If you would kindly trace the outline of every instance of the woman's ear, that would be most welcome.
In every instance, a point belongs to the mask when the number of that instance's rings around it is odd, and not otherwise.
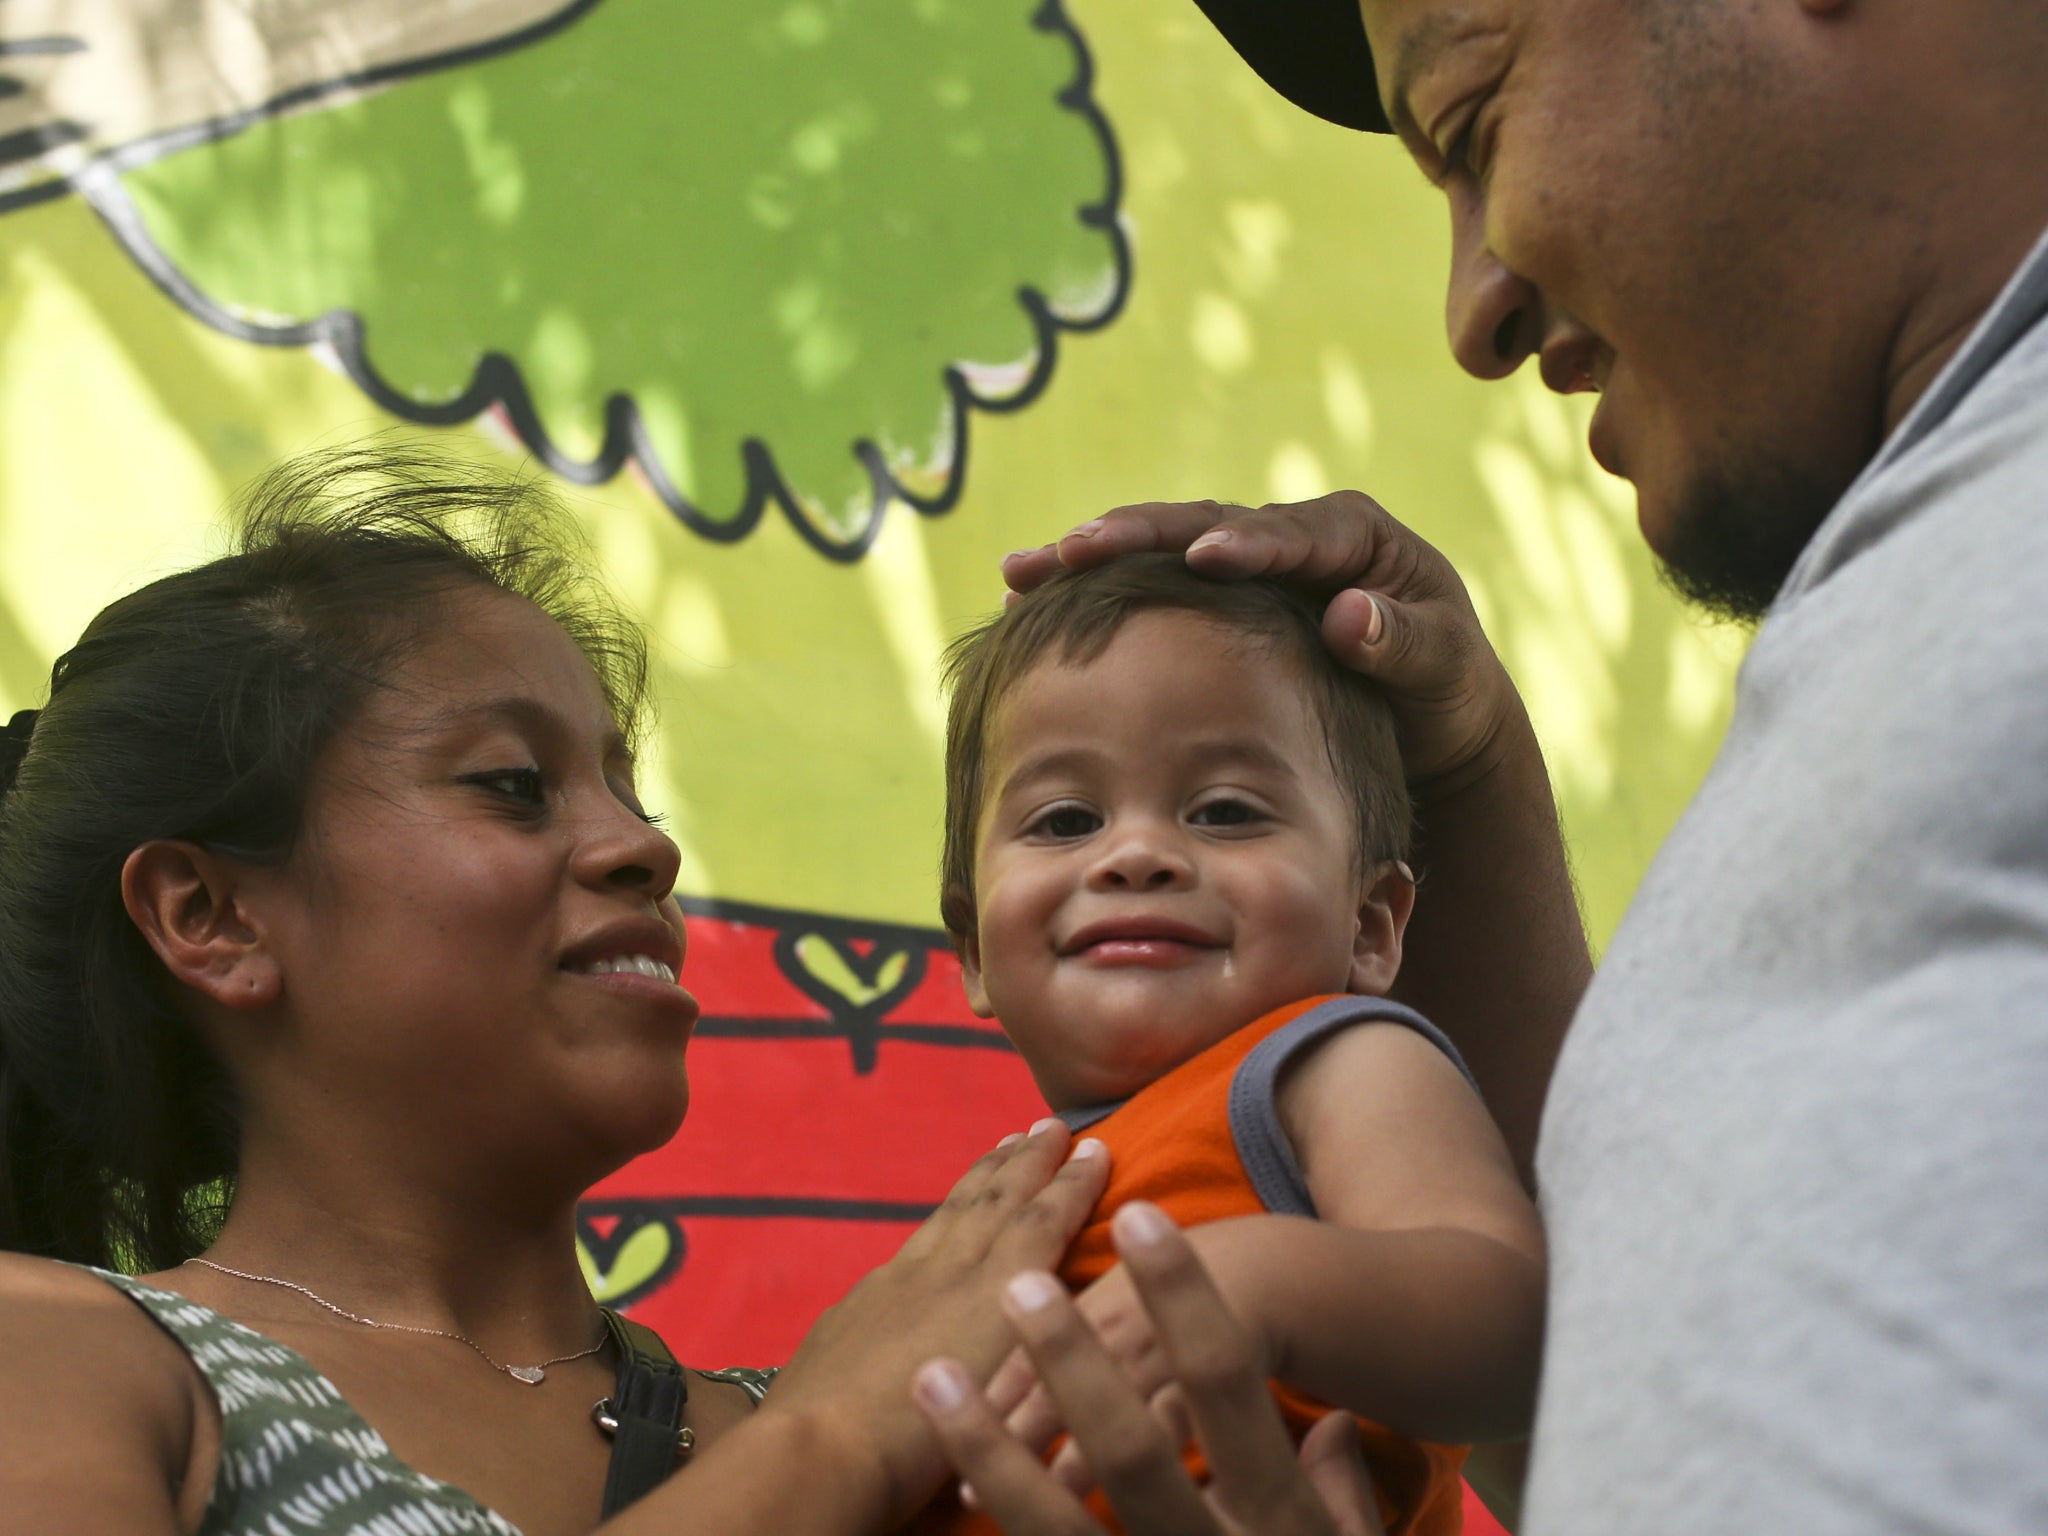
[[[1385,995],[1391,988],[1400,968],[1405,930],[1413,909],[1416,885],[1408,866],[1396,860],[1380,864],[1361,894],[1348,991],[1358,995]]]
[[[282,977],[274,957],[247,910],[249,868],[184,840],[154,840],[135,849],[124,863],[120,887],[127,912],[175,981],[223,1007],[243,1011],[267,1007],[282,994]]]

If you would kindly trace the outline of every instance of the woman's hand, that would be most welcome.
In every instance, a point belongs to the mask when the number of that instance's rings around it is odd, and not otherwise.
[[[1130,1536],[1382,1536],[1375,1501],[1349,1417],[1334,1413],[1314,1429],[1297,1455],[1266,1386],[1262,1351],[1235,1319],[1185,1239],[1156,1208],[1135,1202],[1120,1211],[1113,1227],[1119,1251],[1177,1379],[1174,1410],[1161,1417],[1125,1379],[1058,1283],[1046,1274],[1023,1274],[1005,1291],[1005,1311],[1100,1485]],[[1006,1429],[966,1368],[956,1360],[938,1360],[917,1373],[916,1397],[979,1505],[1011,1536],[1083,1536],[1100,1530],[1079,1499]],[[1179,1435],[1164,1422],[1184,1413],[1213,1471],[1207,1490],[1197,1488],[1182,1464]]]
[[[1004,1283],[1019,1271],[1054,1265],[1107,1185],[1108,1157],[1099,1142],[1083,1141],[1069,1153],[1069,1133],[1058,1119],[1047,1119],[1026,1137],[1012,1138],[973,1165],[934,1215],[910,1237],[896,1257],[857,1284],[808,1334],[762,1407],[761,1415],[795,1415],[871,1488],[856,1496],[873,1505],[872,1528],[892,1528],[927,1503],[944,1476],[943,1454],[909,1400],[909,1379],[918,1364],[935,1354],[950,1354],[986,1377],[1014,1343],[998,1304]]]
[[[1324,641],[1341,660],[1384,685],[1395,709],[1410,781],[1425,800],[1486,773],[1501,747],[1502,727],[1520,717],[1520,701],[1483,632],[1461,579],[1439,552],[1362,493],[1344,490],[1311,501],[1246,508],[1213,503],[1144,503],[1115,509],[1042,548],[1015,553],[1004,560],[1004,578],[1018,591],[1030,590],[1062,567],[1088,567],[1123,554],[1186,549],[1189,566],[1205,575],[1225,579],[1280,575],[1331,598],[1323,622]]]

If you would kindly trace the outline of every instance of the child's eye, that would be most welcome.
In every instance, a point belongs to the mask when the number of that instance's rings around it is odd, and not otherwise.
[[[541,808],[546,802],[546,784],[543,774],[536,768],[494,770],[466,776],[464,781],[530,808]]]
[[[1204,803],[1192,812],[1190,820],[1198,826],[1228,828],[1249,826],[1263,819],[1262,812],[1243,800],[1232,798],[1220,798]]]
[[[1055,840],[1071,840],[1087,836],[1101,826],[1101,819],[1095,812],[1079,805],[1061,805],[1050,808],[1035,819],[1026,830],[1029,834]]]

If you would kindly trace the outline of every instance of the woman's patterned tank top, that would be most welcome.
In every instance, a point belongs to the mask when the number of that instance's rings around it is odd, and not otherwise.
[[[516,1526],[460,1488],[418,1472],[399,1460],[329,1381],[294,1350],[213,1310],[121,1274],[93,1267],[92,1272],[131,1298],[184,1349],[211,1388],[220,1408],[222,1445],[218,1470],[200,1536],[473,1536],[521,1536]],[[757,1402],[773,1372],[738,1370],[698,1373],[742,1385]]]

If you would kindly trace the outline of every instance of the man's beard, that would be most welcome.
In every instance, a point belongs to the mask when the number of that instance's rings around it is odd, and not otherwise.
[[[1680,597],[1719,618],[1753,626],[1765,616],[1798,558],[1838,500],[1843,487],[1777,464],[1739,473],[1715,469],[1695,480],[1659,554],[1663,577]]]

